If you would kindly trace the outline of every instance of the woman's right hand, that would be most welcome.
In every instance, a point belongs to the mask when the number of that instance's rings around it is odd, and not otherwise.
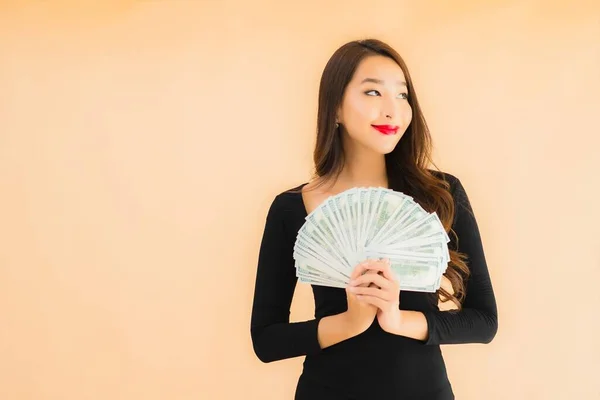
[[[377,307],[358,300],[355,294],[352,293],[346,288],[348,308],[344,314],[346,318],[346,322],[353,335],[357,335],[367,330],[373,322],[377,314]],[[353,280],[359,277],[361,268],[359,266],[373,262],[377,262],[374,260],[366,260],[356,266],[353,271],[350,279]],[[365,273],[377,273],[377,271],[369,270]],[[363,284],[361,286],[365,286],[368,284]]]

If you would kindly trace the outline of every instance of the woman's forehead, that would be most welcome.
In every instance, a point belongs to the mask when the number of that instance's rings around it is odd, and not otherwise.
[[[391,58],[380,56],[371,56],[373,57],[368,57],[361,61],[356,70],[352,82],[353,84],[360,85],[365,83],[369,83],[385,85],[389,85],[406,86],[406,82],[404,74],[400,66]]]

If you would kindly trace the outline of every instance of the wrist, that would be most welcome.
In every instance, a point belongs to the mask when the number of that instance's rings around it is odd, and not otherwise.
[[[403,323],[406,318],[406,311],[404,310],[398,309],[397,312],[397,317],[395,320],[394,333],[397,335],[402,335],[403,329]]]
[[[392,309],[384,312],[384,317],[385,325],[384,330],[389,333],[394,335],[403,336],[404,326],[404,311],[399,309]]]
[[[424,314],[419,311],[403,310],[399,310],[398,318],[396,319],[393,330],[395,334],[423,341],[427,339],[428,335],[428,325]]]
[[[346,311],[340,314],[342,328],[348,338],[350,338],[358,335],[365,331],[369,327],[362,327],[357,325],[354,317],[348,312],[350,311]]]
[[[340,316],[341,326],[343,331],[348,338],[352,337],[356,335],[353,331],[357,331],[351,321],[352,320],[350,315],[348,311],[344,311],[346,312],[342,312],[339,316]]]
[[[351,333],[352,331],[351,326],[349,323],[350,319],[346,313],[340,313],[334,315],[326,316],[321,319],[318,326],[317,339],[322,350],[323,349],[348,339],[355,335]]]

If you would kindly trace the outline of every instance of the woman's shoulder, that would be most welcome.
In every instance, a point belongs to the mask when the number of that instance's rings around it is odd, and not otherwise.
[[[429,173],[430,173],[434,176],[439,179],[441,179],[449,183],[451,190],[455,188],[456,184],[460,182],[459,178],[455,175],[454,174],[447,171],[428,169]]]
[[[429,170],[432,174],[446,181],[449,185],[449,191],[454,201],[456,209],[456,213],[457,217],[463,213],[466,212],[470,214],[473,214],[472,208],[468,194],[466,189],[459,177],[454,174],[450,173],[446,171],[439,171]]]
[[[302,188],[309,183],[306,182],[282,189],[276,194],[275,198],[284,201],[288,201],[300,198],[302,197]]]
[[[302,183],[277,191],[272,200],[271,209],[276,212],[291,211],[300,211],[303,209],[302,188],[308,183]]]
[[[465,188],[460,178],[455,174],[447,171],[433,170],[428,170],[431,174],[445,181],[449,184],[449,190],[455,200],[461,200],[467,196]]]

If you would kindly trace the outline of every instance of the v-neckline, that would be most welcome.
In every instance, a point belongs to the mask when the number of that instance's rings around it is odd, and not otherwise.
[[[300,192],[298,193],[300,202],[302,209],[303,213],[303,217],[306,218],[309,214],[307,210],[305,201],[304,200],[304,196],[302,190],[309,182],[305,182],[299,186],[299,190]]]

